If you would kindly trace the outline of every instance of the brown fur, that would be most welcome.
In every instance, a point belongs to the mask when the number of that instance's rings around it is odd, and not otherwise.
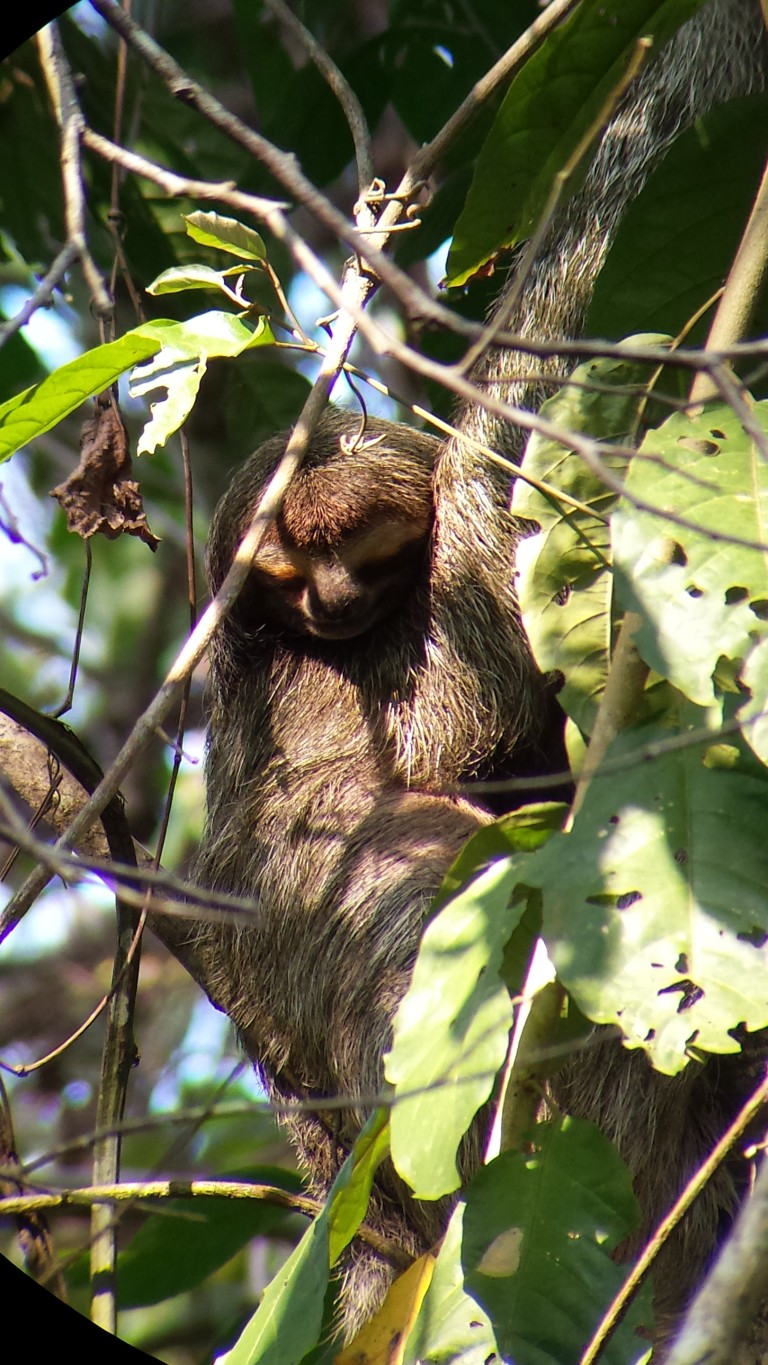
[[[508,479],[459,440],[440,444],[407,428],[371,421],[367,432],[382,441],[343,454],[339,437],[354,437],[358,419],[329,412],[314,439],[309,465],[288,493],[280,527],[298,540],[328,541],[367,521],[395,487],[398,508],[414,487],[423,500],[424,471],[435,459],[433,547],[429,564],[373,631],[346,641],[318,641],[265,621],[256,584],[250,584],[215,642],[211,663],[207,830],[197,865],[198,879],[215,888],[259,898],[256,928],[200,928],[214,958],[222,935],[237,936],[239,957],[233,1015],[275,1098],[347,1096],[352,1107],[291,1120],[291,1132],[317,1191],[326,1189],[359,1126],[361,1107],[381,1086],[381,1056],[389,1041],[392,1014],[408,980],[424,916],[448,864],[471,832],[490,817],[482,805],[443,794],[458,783],[515,770],[526,743],[546,767],[552,702],[533,665],[519,622],[512,567],[519,530],[510,515]],[[624,207],[677,131],[718,101],[762,84],[764,64],[755,0],[716,0],[689,25],[630,93],[605,137],[582,192],[555,226],[525,288],[512,328],[539,337],[578,333],[594,279]],[[671,1081],[650,1071],[645,1059],[598,1035],[554,1087],[561,1105],[601,1122],[631,1165],[648,1223],[662,1215],[743,1096],[749,1064],[714,1061]],[[732,1172],[724,1171],[699,1201],[662,1270],[662,1315],[678,1309],[714,1247],[721,1220],[736,1196]],[[276,437],[244,464],[219,505],[211,531],[208,572],[215,591],[284,443]],[[388,1171],[377,1192],[379,1225],[411,1252],[426,1246],[441,1231],[444,1209],[414,1204]],[[374,1308],[392,1272],[372,1252],[358,1249],[348,1273],[347,1320],[350,1330]],[[474,377],[514,403],[535,407],[541,396],[537,386],[514,380],[531,362],[502,350],[484,362]],[[476,406],[459,414],[460,430],[513,455],[520,453],[521,436]]]

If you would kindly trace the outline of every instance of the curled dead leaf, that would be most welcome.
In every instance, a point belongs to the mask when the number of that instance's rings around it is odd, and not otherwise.
[[[148,526],[138,483],[131,478],[132,466],[127,432],[115,400],[107,392],[95,399],[95,413],[84,421],[81,431],[81,458],[77,467],[64,482],[52,490],[51,495],[57,499],[65,512],[68,529],[86,540],[98,532],[113,540],[123,533],[139,536],[154,552],[159,542]]]

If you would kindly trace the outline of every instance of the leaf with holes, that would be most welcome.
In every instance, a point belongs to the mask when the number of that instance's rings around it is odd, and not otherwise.
[[[535,521],[541,530],[522,541],[517,555],[518,593],[527,634],[541,670],[559,670],[565,677],[558,701],[584,732],[590,733],[610,665],[612,580],[610,569],[610,535],[606,517],[617,496],[574,450],[536,432],[527,444],[523,465],[525,473],[584,505],[584,511],[517,478],[511,506],[515,514]],[[592,360],[576,369],[569,383],[542,406],[541,415],[560,428],[588,435],[596,441],[628,442],[634,431],[651,372],[650,367],[613,359]],[[621,455],[605,453],[604,465],[621,479],[628,462]],[[651,336],[631,338],[632,346],[664,343],[668,338]]]
[[[712,407],[693,419],[680,412],[647,436],[629,471],[623,498],[612,519],[618,600],[645,618],[634,639],[645,661],[696,703],[705,707],[715,700],[713,677],[720,656],[743,660],[768,632],[768,403],[759,403],[749,410],[758,438],[748,433],[727,406]]]
[[[673,1075],[687,1062],[690,1048],[718,1053],[739,1051],[733,1031],[740,1023],[752,1030],[768,1026],[768,842],[765,838],[765,813],[768,808],[768,773],[747,751],[723,742],[712,719],[713,741],[701,742],[707,731],[707,714],[689,707],[676,728],[647,724],[624,732],[608,752],[607,762],[619,765],[610,782],[593,780],[569,833],[554,835],[545,846],[524,861],[524,884],[541,888],[542,932],[559,977],[589,1019],[620,1026],[630,1046],[646,1047],[658,1069]],[[693,740],[688,747],[669,747],[687,737]],[[653,746],[654,762],[643,761],[649,745]]]

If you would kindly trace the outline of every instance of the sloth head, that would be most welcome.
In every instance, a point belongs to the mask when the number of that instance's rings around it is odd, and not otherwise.
[[[329,409],[316,430],[306,460],[290,484],[280,512],[257,552],[241,608],[250,626],[264,623],[294,635],[338,642],[360,636],[400,607],[413,586],[423,581],[433,520],[432,471],[439,442],[406,426],[370,418],[361,436],[359,417]],[[266,442],[243,464],[217,509],[209,540],[208,565],[212,590],[218,589],[265,486],[285,450],[288,432]]]

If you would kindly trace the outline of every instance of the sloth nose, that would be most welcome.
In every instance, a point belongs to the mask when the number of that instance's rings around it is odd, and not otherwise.
[[[340,564],[323,565],[321,570],[316,572],[310,592],[311,603],[314,614],[322,616],[329,621],[337,619],[361,607],[364,603],[365,593],[362,587]]]

